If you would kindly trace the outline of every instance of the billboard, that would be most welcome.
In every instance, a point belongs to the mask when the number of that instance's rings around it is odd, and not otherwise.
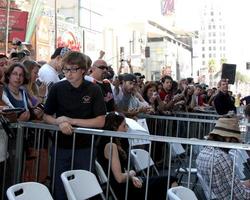
[[[14,39],[12,38],[17,38],[23,41],[25,40],[26,30],[28,16],[28,12],[21,11],[15,10],[10,10],[9,17],[9,41],[11,41]],[[7,23],[6,18],[6,9],[0,9],[0,41],[4,41],[5,40],[5,36],[6,24]]]

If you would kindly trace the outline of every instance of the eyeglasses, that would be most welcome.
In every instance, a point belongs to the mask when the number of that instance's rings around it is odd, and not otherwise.
[[[75,68],[63,68],[62,71],[64,74],[69,73],[67,72],[75,73],[81,68],[79,67]]]
[[[108,67],[106,66],[98,66],[96,67],[102,70],[106,69],[107,71],[108,69]]]

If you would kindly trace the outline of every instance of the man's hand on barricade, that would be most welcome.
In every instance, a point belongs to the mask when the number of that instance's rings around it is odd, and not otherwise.
[[[73,128],[70,123],[66,122],[63,122],[59,124],[59,127],[63,134],[70,135],[72,134],[73,130]]]
[[[59,125],[64,122],[66,122],[72,125],[71,121],[72,121],[69,117],[63,116],[56,118],[56,124]]]
[[[142,186],[142,182],[138,177],[134,176],[135,177],[131,177],[133,178],[131,179],[133,183],[133,185],[137,188],[141,188]]]

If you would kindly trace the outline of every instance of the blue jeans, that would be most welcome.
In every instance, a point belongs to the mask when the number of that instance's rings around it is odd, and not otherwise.
[[[71,170],[72,149],[67,149],[59,148],[57,149],[56,160],[55,174],[54,191],[54,199],[57,200],[67,200],[67,196],[61,179],[61,174],[66,171]],[[75,149],[74,158],[74,164],[73,169],[80,169],[89,170],[90,164],[90,162],[91,148],[83,148],[79,149]],[[51,156],[52,160],[51,161],[51,172],[53,172],[54,156],[54,147],[52,147]],[[95,159],[94,152],[93,154],[93,160]],[[92,169],[94,167],[93,163],[92,165]]]

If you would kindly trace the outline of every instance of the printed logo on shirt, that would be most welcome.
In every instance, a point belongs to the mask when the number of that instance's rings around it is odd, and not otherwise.
[[[89,96],[85,96],[82,98],[82,102],[85,103],[90,103],[91,101],[91,97]]]
[[[108,102],[113,99],[113,94],[109,92],[108,92],[104,98],[104,101],[107,102]]]

